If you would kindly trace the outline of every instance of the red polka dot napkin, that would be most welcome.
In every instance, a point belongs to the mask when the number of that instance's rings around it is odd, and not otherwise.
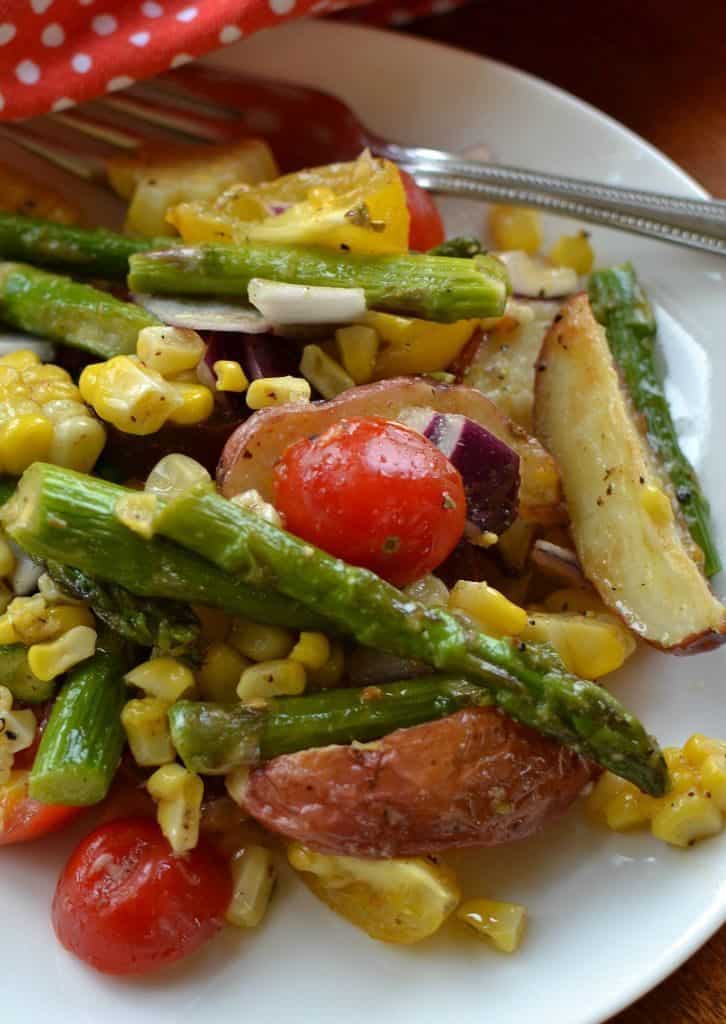
[[[329,13],[360,5],[366,0],[0,0],[0,120],[13,120],[61,110],[106,91],[114,91],[187,62],[200,55],[272,25],[301,16]],[[451,10],[465,0],[382,0],[360,14],[362,20],[399,26],[418,16]]]

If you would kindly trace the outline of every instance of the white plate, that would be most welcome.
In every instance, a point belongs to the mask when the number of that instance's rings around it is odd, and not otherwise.
[[[301,886],[285,875],[264,928],[247,936],[228,931],[190,962],[143,982],[121,982],[98,976],[67,955],[54,941],[48,911],[61,857],[72,845],[69,837],[30,848],[2,850],[3,927],[0,937],[5,1019],[126,1024],[131,1020],[161,1024],[190,1020],[260,1024],[395,1021],[399,1024],[482,1024],[596,1024],[656,984],[702,944],[726,918],[726,878],[723,839],[710,840],[686,852],[668,849],[646,835],[613,835],[588,828],[578,807],[564,821],[536,840],[460,858],[469,893],[522,902],[530,908],[531,926],[520,954],[505,958],[455,929],[415,949],[376,944],[324,908]],[[600,113],[548,85],[490,61],[402,36],[329,23],[307,22],[266,33],[216,55],[214,62],[320,86],[346,99],[375,130],[398,140],[455,149],[486,141],[501,161],[689,195],[702,195],[695,183],[654,149]],[[726,552],[726,463],[717,441],[726,437],[726,404],[715,388],[726,381],[724,262],[608,231],[592,232],[600,264],[631,258],[658,303],[670,388],[688,450],[702,475],[720,521],[721,550]],[[726,737],[723,653],[680,659],[643,651],[617,682],[617,691],[664,742],[682,742],[693,730]],[[474,231],[481,227],[482,208],[457,204],[456,217]]]

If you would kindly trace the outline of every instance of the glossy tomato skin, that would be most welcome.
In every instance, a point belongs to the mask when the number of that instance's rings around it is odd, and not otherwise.
[[[85,808],[44,804],[30,798],[28,792],[29,770],[13,770],[9,783],[0,787],[0,846],[17,844],[31,841],[60,830],[77,817]]]
[[[415,251],[424,252],[442,243],[445,239],[445,231],[441,216],[434,200],[429,193],[416,184],[412,176],[406,172],[399,169],[405,192],[410,218],[409,241],[409,248]]]
[[[449,460],[422,435],[397,423],[378,418],[341,420],[316,438],[300,440],[287,448],[275,470],[275,501],[288,530],[348,562],[367,568],[400,587],[430,572],[446,558],[462,537],[467,506],[461,476]]]
[[[195,951],[220,929],[233,890],[226,862],[204,841],[183,857],[174,855],[155,821],[141,817],[121,819],[101,825],[78,845],[64,868],[54,895],[52,914],[56,934],[63,946],[95,969],[113,975],[141,974],[163,967]]]

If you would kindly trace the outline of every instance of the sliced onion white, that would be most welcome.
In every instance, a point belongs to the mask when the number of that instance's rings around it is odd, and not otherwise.
[[[278,324],[295,324],[350,323],[362,317],[366,311],[364,289],[306,286],[254,278],[248,284],[248,299],[268,321]]]
[[[269,332],[271,325],[258,311],[241,305],[216,299],[165,297],[135,292],[132,297],[135,302],[170,326],[191,328],[197,330],[208,330],[257,334]]]
[[[537,299],[562,298],[578,290],[578,275],[572,268],[554,266],[532,257],[522,251],[505,251],[493,253],[506,267],[509,273],[513,294],[517,296]]]
[[[36,591],[38,582],[44,571],[43,566],[36,563],[16,545],[11,541],[11,546],[16,558],[16,565],[10,581],[13,592],[18,596],[28,596]]]

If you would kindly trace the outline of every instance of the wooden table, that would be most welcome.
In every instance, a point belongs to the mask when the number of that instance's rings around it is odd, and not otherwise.
[[[407,31],[487,55],[541,76],[599,107],[639,133],[679,163],[715,195],[726,198],[726,1],[716,0],[689,8],[680,0],[609,0],[603,4],[583,4],[581,0],[489,0],[461,10],[413,24]],[[726,1024],[726,927],[678,972],[628,1010],[612,1020],[611,1024]]]

